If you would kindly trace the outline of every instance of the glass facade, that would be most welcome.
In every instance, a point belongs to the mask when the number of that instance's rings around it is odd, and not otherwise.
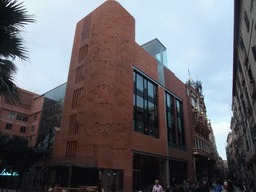
[[[157,59],[158,67],[158,80],[160,84],[164,86],[164,66],[168,67],[167,66],[167,59],[166,50],[165,46],[157,39],[155,39],[143,45],[142,46],[143,49],[147,51],[150,55]]]
[[[153,83],[138,73],[134,71],[134,92],[133,97],[134,117],[133,121],[134,127],[134,131],[147,135],[149,135],[157,138],[159,137],[158,124],[157,103],[157,86]]]
[[[44,94],[44,99],[40,121],[38,131],[37,146],[40,142],[40,147],[44,147],[46,144],[48,149],[51,145],[51,141],[53,141],[53,136],[54,131],[49,131],[55,127],[61,128],[60,127],[61,123],[62,113],[64,103],[66,88],[66,83],[63,84],[48,92]],[[45,137],[49,137],[48,139]]]

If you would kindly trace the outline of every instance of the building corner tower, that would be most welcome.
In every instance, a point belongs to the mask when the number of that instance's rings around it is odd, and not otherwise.
[[[124,190],[132,190],[127,186],[132,186],[132,156],[130,139],[133,125],[132,119],[133,113],[133,95],[129,93],[133,92],[133,77],[132,62],[130,58],[135,42],[135,20],[117,1],[107,1],[100,6],[77,23],[68,77],[63,116],[60,133],[56,137],[53,152],[53,156],[57,159],[66,159],[65,162],[76,166],[89,167],[105,168],[113,170],[117,170],[118,177],[124,180],[123,186]],[[70,180],[69,184],[75,186]]]

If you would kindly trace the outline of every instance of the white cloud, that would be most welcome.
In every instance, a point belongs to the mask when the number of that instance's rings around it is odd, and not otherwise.
[[[228,134],[229,131],[230,133],[230,123],[226,122],[222,122],[218,123],[212,124],[212,126],[215,137],[222,134]]]

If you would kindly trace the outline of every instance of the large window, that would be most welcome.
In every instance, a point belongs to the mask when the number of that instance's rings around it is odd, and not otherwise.
[[[166,93],[166,111],[167,129],[168,145],[173,147],[177,147],[177,145],[179,149],[185,150],[185,135],[184,130],[183,113],[183,109],[182,102],[170,94],[168,93]]]
[[[173,98],[174,97],[167,93],[166,94],[166,109],[167,125],[167,131],[168,141],[168,145],[171,146],[176,147],[176,135],[174,119],[174,111]]]
[[[133,123],[134,131],[147,135],[158,138],[159,136],[158,124],[157,103],[157,86],[153,83],[138,73],[134,71],[134,91],[133,98],[134,114],[134,118]]]
[[[176,100],[176,105],[177,121],[178,134],[179,142],[179,148],[185,150],[185,138],[184,131],[183,116],[183,109],[182,102],[178,100]]]

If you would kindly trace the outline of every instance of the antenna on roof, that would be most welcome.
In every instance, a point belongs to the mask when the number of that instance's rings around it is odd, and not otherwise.
[[[188,64],[188,74],[190,78],[190,73],[189,66]]]

